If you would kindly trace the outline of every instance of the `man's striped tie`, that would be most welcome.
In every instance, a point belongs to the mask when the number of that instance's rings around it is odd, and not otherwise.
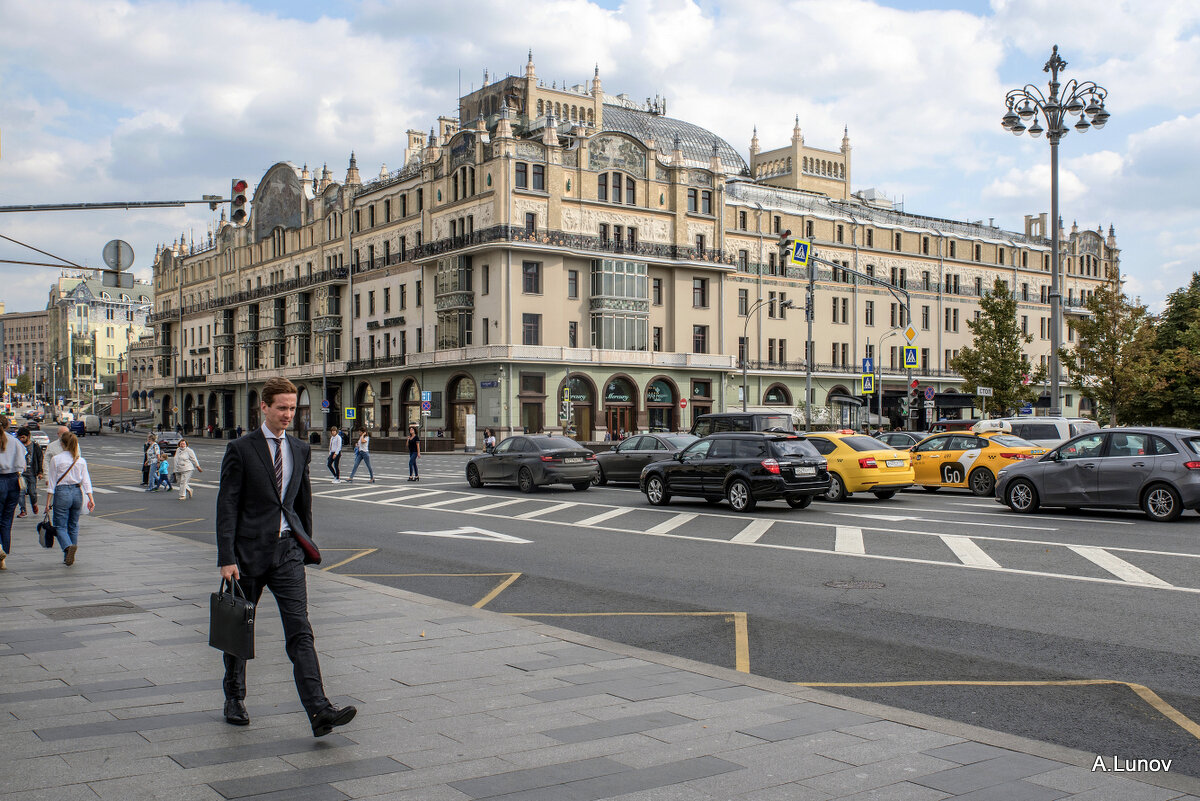
[[[281,498],[283,495],[283,471],[282,450],[283,438],[271,438],[275,441],[274,462],[275,477],[277,489]]]

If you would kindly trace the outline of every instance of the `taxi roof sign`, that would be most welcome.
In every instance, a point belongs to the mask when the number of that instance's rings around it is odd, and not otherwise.
[[[970,430],[974,433],[984,433],[988,432],[997,433],[1012,433],[1012,427],[1009,422],[1000,420],[982,420],[972,426]]]

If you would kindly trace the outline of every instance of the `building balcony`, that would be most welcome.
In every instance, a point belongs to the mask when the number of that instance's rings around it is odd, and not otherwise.
[[[287,323],[284,327],[284,332],[286,337],[301,336],[305,337],[310,335],[312,331],[312,322],[309,320],[302,320]]]
[[[321,315],[314,318],[313,323],[313,332],[319,334],[339,333],[342,329],[342,319],[339,313],[334,315]]]
[[[232,347],[235,343],[235,334],[231,332],[232,333],[218,333],[213,335],[213,340],[214,346],[219,348],[228,347]]]
[[[579,365],[632,366],[730,371],[736,368],[734,357],[716,354],[700,354],[582,348],[571,348],[555,346],[498,345],[496,346],[470,347],[407,354],[407,366],[414,368],[430,368],[445,365],[476,363],[521,361]]]
[[[346,363],[346,372],[356,372],[387,369],[405,366],[407,360],[405,355],[394,356],[353,360]]]
[[[280,340],[284,339],[284,327],[281,325],[260,328],[258,332],[258,342],[266,342]]]
[[[177,382],[180,385],[186,385],[203,384],[207,382],[209,376],[205,375],[190,375],[184,376],[182,375],[178,377]]]
[[[435,296],[435,311],[463,310],[470,310],[474,308],[474,293],[470,291],[455,291]]]

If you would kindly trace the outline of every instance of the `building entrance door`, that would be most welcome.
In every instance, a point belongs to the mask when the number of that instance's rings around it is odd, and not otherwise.
[[[610,406],[606,409],[606,423],[609,434],[613,442],[623,439],[634,431],[634,410],[632,406]]]

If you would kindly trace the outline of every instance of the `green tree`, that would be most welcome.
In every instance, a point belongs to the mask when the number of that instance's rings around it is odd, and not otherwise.
[[[968,320],[967,325],[973,336],[972,344],[961,349],[956,357],[951,359],[948,366],[964,377],[963,392],[974,395],[975,386],[988,386],[994,390],[988,406],[1005,414],[1012,414],[1023,402],[1036,400],[1038,393],[1037,385],[1044,380],[1045,368],[1033,372],[1021,347],[1032,342],[1032,337],[1022,332],[1017,321],[1017,304],[1004,280],[998,279],[980,301],[980,317],[976,320]]]
[[[1150,421],[1158,424],[1194,428],[1200,425],[1200,272],[1194,273],[1188,286],[1182,287],[1169,295],[1166,306],[1157,323],[1155,340],[1160,379],[1143,400],[1143,413]]]
[[[1116,281],[1102,286],[1087,301],[1088,316],[1068,319],[1068,324],[1075,334],[1076,346],[1061,349],[1060,356],[1069,373],[1072,385],[1081,394],[1094,400],[1098,408],[1098,420],[1107,419],[1110,425],[1132,422],[1147,422],[1145,408],[1139,408],[1146,396],[1160,388],[1162,370],[1155,345],[1157,333],[1146,306],[1127,297]]]
[[[27,371],[18,376],[15,391],[20,394],[30,394],[33,390],[33,383],[30,373]]]

